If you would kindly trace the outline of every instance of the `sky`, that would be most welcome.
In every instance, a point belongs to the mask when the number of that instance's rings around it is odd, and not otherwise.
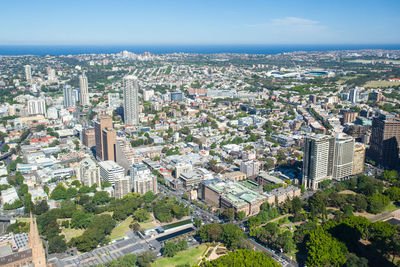
[[[195,44],[199,45],[206,44],[224,45],[229,44],[395,44],[400,44],[400,17],[397,13],[400,9],[400,0],[277,0],[273,1],[267,0],[157,0],[138,1],[134,0],[79,0],[0,0],[0,45],[140,45],[144,44],[151,45],[175,44],[184,45]]]

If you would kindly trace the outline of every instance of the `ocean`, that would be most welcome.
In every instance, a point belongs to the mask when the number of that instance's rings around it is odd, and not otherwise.
[[[389,50],[400,50],[400,44],[378,44],[346,45],[341,45],[91,45],[28,45],[18,45],[14,46],[8,45],[0,45],[0,55],[8,55],[12,56],[27,55],[35,55],[42,56],[49,55],[53,56],[85,54],[102,54],[117,53],[126,50],[134,53],[138,53],[148,52],[156,54],[171,53],[179,52],[188,53],[208,54],[225,53],[254,54],[277,54],[286,52],[303,51],[321,51],[344,50],[380,49]]]

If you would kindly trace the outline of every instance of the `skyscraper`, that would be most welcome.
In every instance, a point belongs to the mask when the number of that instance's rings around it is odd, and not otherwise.
[[[89,158],[87,158],[81,161],[80,161],[76,172],[77,178],[81,183],[83,185],[91,187],[94,184],[101,185],[99,168],[93,160]]]
[[[85,74],[83,72],[82,75],[79,76],[80,92],[80,105],[83,106],[87,106],[91,103],[89,101],[88,84],[88,80]]]
[[[158,192],[157,183],[157,179],[144,164],[140,163],[141,164],[134,164],[131,166],[130,173],[131,179],[133,186],[133,192],[138,193],[142,195],[144,195],[146,192],[151,191],[156,194]]]
[[[96,158],[99,160],[104,160],[103,145],[103,130],[106,128],[112,128],[113,126],[112,118],[105,116],[106,117],[101,117],[96,120],[95,123],[95,132],[96,152]]]
[[[41,114],[45,115],[46,113],[46,107],[45,100],[41,98],[39,99],[32,99],[28,101],[28,114],[31,115],[36,115]]]
[[[138,81],[136,77],[132,75],[129,75],[124,78],[124,120],[125,124],[130,125],[138,125],[139,123],[139,114],[138,92],[139,88]]]
[[[75,105],[74,101],[75,97],[73,95],[73,90],[71,86],[69,85],[65,85],[63,89],[64,103],[64,107],[67,108],[71,107],[75,107]]]
[[[103,129],[103,145],[102,149],[103,160],[110,160],[115,161],[116,157],[115,156],[116,136],[116,131],[112,128],[107,128]]]
[[[333,179],[337,180],[341,180],[348,177],[352,175],[353,164],[354,144],[354,139],[349,136],[345,137],[341,136],[335,139],[335,146],[333,166]]]
[[[372,130],[370,142],[370,148],[368,152],[371,158],[375,160],[377,163],[381,164],[386,167],[393,168],[398,168],[399,160],[400,136],[400,119],[396,118],[392,115],[388,114],[380,114],[379,116],[374,118],[372,124]]]
[[[359,90],[356,86],[355,88],[351,89],[349,93],[349,101],[352,103],[358,103],[359,99]]]
[[[320,134],[321,135],[310,136],[305,138],[304,147],[303,170],[302,184],[307,188],[317,189],[320,182],[321,182],[327,179],[332,179],[333,170],[334,148],[334,144],[335,140],[334,137]]]
[[[25,70],[25,74],[26,80],[27,83],[31,83],[32,82],[32,78],[31,67],[30,65],[26,65],[24,66]]]

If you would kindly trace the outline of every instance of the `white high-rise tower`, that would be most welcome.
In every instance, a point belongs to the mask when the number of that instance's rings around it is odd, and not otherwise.
[[[124,78],[124,120],[125,124],[130,125],[138,125],[139,123],[139,113],[138,92],[139,88],[138,81],[136,77],[132,75],[129,75]]]
[[[83,106],[87,106],[91,103],[89,101],[88,84],[88,80],[85,74],[83,72],[82,75],[79,76],[80,92],[80,105]]]
[[[26,65],[24,66],[25,70],[25,74],[26,80],[28,83],[31,83],[32,79],[31,67],[30,65]]]

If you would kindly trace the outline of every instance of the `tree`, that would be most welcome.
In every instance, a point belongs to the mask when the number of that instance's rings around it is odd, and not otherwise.
[[[50,239],[49,240],[49,253],[59,253],[63,252],[67,249],[67,245],[64,238],[61,236],[55,236]]]
[[[218,240],[223,231],[223,230],[220,224],[215,223],[211,223],[211,224],[204,225],[200,230],[199,233],[200,239],[201,237],[202,242],[213,242]]]
[[[144,209],[140,209],[140,208],[138,209],[134,212],[133,217],[139,222],[143,222],[149,219],[150,217],[150,216],[149,212]]]
[[[235,216],[236,218],[236,220],[241,221],[245,219],[246,215],[247,214],[243,211],[238,211],[240,212],[237,212]]]
[[[50,198],[56,200],[66,199],[67,197],[67,190],[63,185],[62,183],[59,183],[54,189],[51,194]]]
[[[24,202],[23,202],[25,214],[29,214],[31,211],[36,212],[34,211],[35,207],[35,206],[31,199],[31,194],[27,193],[24,196]]]
[[[1,148],[1,153],[5,153],[9,151],[10,148],[8,144],[4,144]]]
[[[232,221],[234,219],[235,213],[233,208],[227,208],[229,209],[224,209],[222,213],[221,214],[222,218],[227,221]]]
[[[40,215],[46,213],[49,209],[49,205],[48,205],[46,200],[43,200],[35,204],[34,208],[34,212],[36,215]]]
[[[400,201],[400,188],[398,187],[392,187],[388,188],[385,192],[385,194],[389,197],[391,201]]]
[[[320,227],[310,232],[308,241],[306,243],[306,249],[307,253],[306,266],[339,266],[344,264],[346,260],[347,249],[345,245],[334,238],[330,234],[326,232]]]
[[[192,221],[194,222],[194,226],[197,228],[201,227],[202,223],[203,222],[199,219],[196,218]]]
[[[222,234],[220,238],[223,243],[229,248],[233,249],[237,248],[239,244],[238,243],[240,237],[243,236],[243,233],[239,226],[235,224],[226,224],[222,226],[223,231]]]
[[[83,211],[79,210],[73,213],[71,220],[71,227],[77,229],[87,228],[91,223],[93,219],[93,214],[87,213]]]
[[[162,250],[162,254],[167,257],[171,257],[175,256],[178,251],[178,247],[176,246],[174,242],[170,241],[166,241],[164,246]]]
[[[151,191],[149,191],[145,193],[143,197],[144,202],[147,203],[151,203],[157,196]]]
[[[347,258],[346,262],[344,266],[347,267],[368,267],[368,260],[365,258],[361,257],[361,258],[356,255],[357,254],[351,253],[347,256]]]
[[[139,232],[141,227],[140,228],[140,224],[136,221],[132,221],[129,226],[130,228],[131,229],[136,232]]]
[[[390,199],[387,196],[377,193],[367,198],[369,204],[368,205],[368,212],[376,214],[382,212],[386,206],[390,203]]]
[[[153,262],[156,258],[156,256],[154,252],[152,251],[145,251],[138,256],[137,261],[138,265],[141,267],[149,267],[151,262]]]
[[[110,201],[109,193],[105,191],[99,191],[95,193],[93,197],[93,203],[95,203],[97,205],[102,205]]]

